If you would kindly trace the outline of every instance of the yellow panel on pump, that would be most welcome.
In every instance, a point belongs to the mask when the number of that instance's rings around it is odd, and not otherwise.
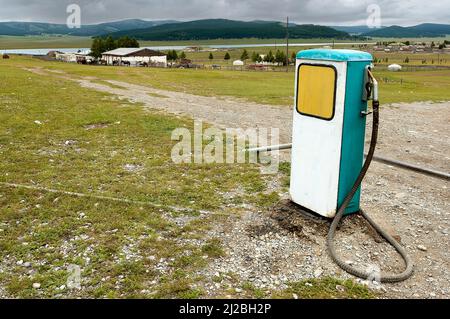
[[[300,64],[298,75],[297,111],[303,115],[310,116],[326,120],[330,120],[334,118],[336,87],[336,79],[337,75],[334,66],[322,65]]]

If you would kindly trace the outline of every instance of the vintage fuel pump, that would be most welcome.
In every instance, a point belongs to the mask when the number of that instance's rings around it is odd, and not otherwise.
[[[317,49],[301,51],[297,57],[296,94],[293,124],[291,174],[290,194],[293,201],[303,207],[325,217],[334,217],[359,174],[363,163],[364,155],[365,133],[368,95],[364,86],[369,82],[367,71],[372,62],[372,57],[369,53],[347,50],[331,50]],[[360,193],[359,189],[345,210],[345,214],[359,212]]]
[[[296,90],[293,123],[290,193],[292,201],[308,211],[333,219],[327,241],[330,255],[339,266],[351,274],[366,279],[374,275],[358,270],[340,260],[335,251],[333,242],[336,229],[344,215],[361,213],[376,230],[401,254],[406,264],[406,271],[397,275],[380,274],[379,280],[383,282],[397,282],[409,278],[413,272],[413,265],[406,252],[395,239],[381,229],[360,207],[360,189],[362,181],[373,159],[378,133],[379,110],[378,93],[378,84],[372,73],[372,57],[369,53],[351,50],[314,49],[302,51],[297,55],[296,72]],[[364,166],[364,154],[366,119],[368,115],[368,100],[373,100],[373,129],[370,147]]]

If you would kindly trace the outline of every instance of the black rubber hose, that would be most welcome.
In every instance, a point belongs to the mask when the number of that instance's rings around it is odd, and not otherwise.
[[[327,239],[328,251],[333,260],[345,271],[355,276],[365,279],[372,278],[378,280],[381,282],[393,283],[403,281],[407,279],[413,274],[414,268],[413,263],[406,251],[395,239],[382,229],[362,210],[360,212],[362,215],[376,231],[394,247],[404,260],[407,268],[400,274],[382,274],[377,278],[372,277],[375,275],[372,273],[361,271],[349,265],[339,258],[337,255],[334,244],[334,239],[337,228],[344,215],[345,211],[361,184],[370,166],[374,156],[378,137],[379,119],[379,101],[373,101],[373,124],[371,141],[370,145],[370,149],[363,167],[353,187],[345,199],[342,205],[339,209],[331,225]]]

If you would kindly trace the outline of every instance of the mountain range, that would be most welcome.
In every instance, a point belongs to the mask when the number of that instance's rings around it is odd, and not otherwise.
[[[33,22],[0,22],[0,35],[16,36],[39,35],[61,35],[84,36],[98,36],[113,32],[138,29],[143,28],[149,28],[167,23],[173,23],[173,20],[155,21],[148,21],[137,19],[129,19],[120,21],[89,25],[84,25],[79,28],[72,29],[67,27],[65,24],[56,24]]]
[[[199,40],[222,39],[257,38],[263,39],[274,38],[284,38],[286,35],[286,29],[285,24],[279,22],[265,21],[257,21],[247,22],[222,19],[210,19],[206,20],[199,20],[187,22],[172,23],[143,29],[121,31],[110,34],[115,38],[127,35],[135,38],[139,40],[151,40],[155,41],[168,40]],[[350,38],[349,34],[329,27],[316,25],[296,25],[292,24],[289,28],[289,36],[294,39],[305,38]]]
[[[365,33],[362,35],[369,37],[381,37],[408,38],[431,37],[440,37],[450,35],[450,25],[444,24],[438,24],[426,23],[410,27],[394,26],[387,27],[374,30]]]
[[[137,19],[119,21],[88,25],[84,25],[78,29],[70,29],[64,24],[56,24],[33,22],[0,22],[0,35],[16,36],[39,35],[67,35],[92,37],[110,35],[117,37],[126,35],[142,40],[156,40],[160,41],[181,40],[198,40],[244,38],[285,38],[285,24],[274,21],[264,21],[260,20],[247,22],[221,19],[213,19],[182,22],[172,20],[150,21]],[[391,38],[396,37],[408,38],[431,37],[438,37],[450,35],[450,24],[437,24],[427,23],[409,27],[393,26],[371,29],[366,26],[326,26],[307,24],[299,25],[291,22],[289,30],[290,37],[294,39],[307,38],[349,38],[354,35],[374,38],[381,37]]]
[[[367,33],[372,31],[375,29],[372,29],[365,25],[361,25],[357,26],[330,26],[334,29],[340,31],[346,32],[352,35],[359,35]]]

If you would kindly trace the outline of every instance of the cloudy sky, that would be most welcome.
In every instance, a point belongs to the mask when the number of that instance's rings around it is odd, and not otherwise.
[[[37,21],[42,22],[65,23],[67,16],[66,10],[68,5],[75,3],[81,7],[82,13],[82,24],[87,24],[132,18],[140,18],[150,20],[156,20],[171,19],[184,21],[211,18],[221,18],[241,20],[283,20],[288,14],[292,21],[299,23],[310,23],[332,25],[364,25],[369,16],[367,12],[369,5],[374,4],[379,5],[382,25],[388,25],[397,24],[406,26],[426,22],[450,23],[450,0],[425,1],[421,0],[0,0],[0,21]]]

